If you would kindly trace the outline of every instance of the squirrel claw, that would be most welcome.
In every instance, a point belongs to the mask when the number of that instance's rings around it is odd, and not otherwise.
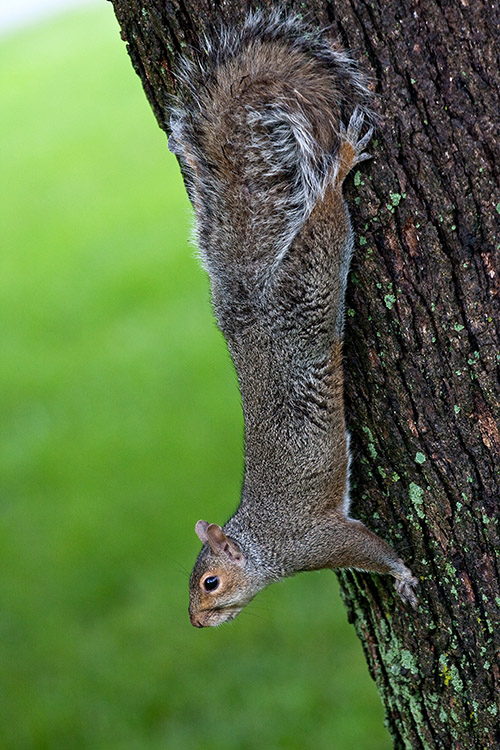
[[[408,570],[408,574],[403,580],[396,580],[395,585],[396,591],[403,601],[408,602],[413,609],[417,609],[418,601],[414,589],[418,585],[418,581]]]
[[[347,128],[341,123],[341,132],[345,134],[347,138],[353,145],[357,144],[361,147],[360,150],[368,143],[372,136],[374,129],[370,126],[366,134],[360,139],[360,134],[363,128],[365,117],[364,113],[356,106],[351,116]]]
[[[370,127],[367,132],[356,144],[357,150],[362,151],[364,148],[369,142],[370,141],[374,131],[374,127]],[[360,154],[360,157],[357,157],[360,159],[363,154]]]
[[[364,151],[373,134],[373,127],[369,127],[365,135],[361,138],[360,136],[364,123],[364,113],[357,107],[351,116],[347,127],[342,123],[340,123],[339,131],[341,140],[339,151],[339,170],[337,176],[337,184],[341,185],[346,176],[353,167],[360,162],[371,158],[371,155]]]
[[[367,152],[363,152],[357,156],[356,163],[373,158],[373,156]]]

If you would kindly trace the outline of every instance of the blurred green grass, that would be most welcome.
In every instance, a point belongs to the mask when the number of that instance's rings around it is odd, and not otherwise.
[[[152,115],[125,52],[110,6],[71,13],[3,38],[0,47],[2,95],[0,178],[2,182],[0,280],[0,747],[10,750],[38,749],[151,750],[169,748],[219,750],[267,748],[383,750],[389,748],[380,703],[353,631],[347,624],[334,576],[326,572],[301,576],[264,592],[235,623],[217,630],[194,630],[187,619],[187,575],[199,547],[192,528],[199,516],[222,523],[236,507],[242,471],[242,424],[236,380],[222,339],[213,322],[206,279],[187,243],[190,215],[178,168]]]

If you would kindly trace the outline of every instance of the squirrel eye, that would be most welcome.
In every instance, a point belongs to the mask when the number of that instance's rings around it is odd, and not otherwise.
[[[209,576],[203,581],[203,585],[206,591],[213,591],[218,588],[220,581],[218,576]]]

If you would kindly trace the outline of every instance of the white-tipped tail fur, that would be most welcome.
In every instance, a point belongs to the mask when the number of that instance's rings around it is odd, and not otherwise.
[[[351,113],[357,108],[359,123],[371,115],[369,107],[370,94],[363,76],[352,59],[322,31],[312,29],[298,17],[278,8],[270,13],[259,11],[249,14],[240,29],[222,28],[204,40],[202,49],[183,59],[178,69],[179,93],[170,112],[170,148],[182,161],[188,190],[195,210],[197,239],[203,263],[209,272],[215,267],[229,273],[228,258],[219,257],[220,231],[231,232],[236,245],[245,246],[250,254],[254,245],[266,243],[268,251],[267,267],[275,267],[285,254],[338,167],[338,148],[342,134],[339,130],[341,121],[352,122]],[[223,227],[205,209],[207,196],[215,214],[230,217]],[[274,211],[271,216],[262,210],[262,202],[273,199]],[[253,216],[251,221],[241,222],[242,214]]]

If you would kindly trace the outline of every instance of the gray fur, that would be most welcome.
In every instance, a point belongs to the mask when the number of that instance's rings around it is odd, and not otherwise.
[[[196,529],[204,545],[191,575],[191,620],[199,627],[232,619],[262,587],[298,571],[341,566],[391,573],[401,582],[398,592],[414,603],[412,574],[386,542],[349,517],[349,456],[343,409],[341,356],[346,286],[353,245],[351,223],[341,192],[343,179],[354,165],[368,156],[362,152],[372,133],[361,136],[364,121],[369,117],[368,92],[361,74],[346,53],[332,45],[325,34],[311,31],[296,18],[277,12],[268,14],[250,13],[241,30],[223,29],[179,69],[180,93],[172,109],[170,148],[181,160],[196,218],[196,231],[201,259],[210,276],[214,310],[238,373],[245,421],[245,476],[239,508],[223,528],[200,521]],[[218,584],[216,591],[204,590],[204,579],[216,576]],[[347,129],[341,119],[348,115]]]

